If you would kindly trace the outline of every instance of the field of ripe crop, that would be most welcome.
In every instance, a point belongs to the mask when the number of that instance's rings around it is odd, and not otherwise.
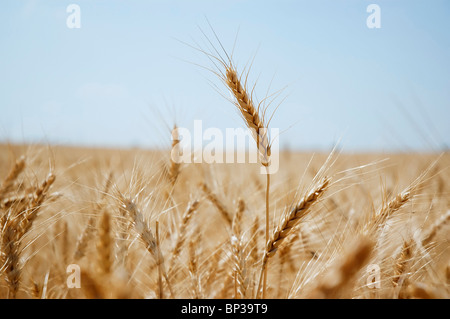
[[[0,235],[1,269],[0,298],[327,298],[448,298],[450,275],[449,227],[450,213],[450,190],[448,185],[450,158],[448,154],[323,154],[280,152],[280,171],[270,175],[268,218],[269,241],[266,245],[266,175],[260,173],[260,164],[178,164],[171,161],[170,149],[158,151],[73,148],[58,146],[21,145],[0,145]]]
[[[208,1],[9,1],[0,12],[0,95],[0,299],[172,299],[170,303],[184,302],[183,309],[155,301],[181,314],[198,312],[189,310],[193,299],[202,299],[205,315],[209,300],[246,299],[219,307],[268,305],[270,299],[450,299],[450,96],[450,26],[448,1],[379,1],[371,4],[360,1],[228,1],[220,5]]]

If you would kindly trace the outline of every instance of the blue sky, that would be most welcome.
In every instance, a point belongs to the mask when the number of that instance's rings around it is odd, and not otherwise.
[[[441,150],[450,144],[450,1],[401,1],[328,0],[318,1],[182,1],[65,0],[41,1],[3,0],[0,19],[0,140],[16,142],[38,142],[95,146],[121,146],[163,147],[170,144],[170,127],[176,122],[179,126],[191,128],[194,120],[203,119],[203,127],[241,127],[242,123],[235,109],[220,93],[226,94],[226,89],[214,74],[204,69],[212,66],[206,56],[183,43],[206,46],[202,29],[218,48],[205,17],[209,20],[227,51],[231,53],[236,35],[235,62],[240,70],[254,57],[249,80],[256,83],[256,98],[263,99],[270,85],[270,93],[285,88],[273,106],[282,101],[270,125],[281,130],[280,146],[295,149],[328,149],[339,140],[342,148],[349,151],[418,150]],[[372,3],[378,4],[381,9],[381,29],[368,29],[366,7]],[[69,29],[66,24],[68,4],[80,5],[81,29]]]

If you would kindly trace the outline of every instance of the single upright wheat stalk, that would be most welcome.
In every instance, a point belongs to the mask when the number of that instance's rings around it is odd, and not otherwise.
[[[251,95],[242,83],[240,78],[237,73],[236,68],[230,63],[229,65],[225,64],[225,73],[224,80],[235,99],[235,104],[239,111],[246,125],[251,132],[256,142],[261,163],[266,169],[266,213],[265,242],[267,243],[269,239],[269,233],[270,229],[269,222],[270,217],[269,212],[270,175],[269,168],[271,152],[271,147],[269,141],[267,124],[264,121],[264,116],[265,110],[260,111],[260,104],[256,108],[253,102]],[[263,292],[263,299],[265,296],[267,277],[267,271],[264,269]]]

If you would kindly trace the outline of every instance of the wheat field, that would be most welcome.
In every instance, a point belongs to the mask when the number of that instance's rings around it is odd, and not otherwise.
[[[369,299],[448,298],[450,293],[450,252],[449,247],[450,189],[447,182],[450,178],[450,153],[347,153],[336,148],[327,152],[306,152],[282,151],[274,155],[273,138],[268,132],[272,116],[268,110],[271,103],[257,102],[253,93],[254,85],[247,82],[249,69],[240,72],[227,52],[193,47],[212,61],[211,71],[223,82],[223,92],[229,94],[230,105],[241,117],[242,123],[251,133],[259,158],[258,163],[179,163],[174,158],[180,147],[176,123],[168,130],[166,147],[158,150],[89,148],[36,144],[0,144],[0,298],[26,298],[49,299],[72,298],[237,299],[354,298]],[[279,157],[279,171],[270,172],[274,157]]]
[[[446,154],[340,154],[281,152],[280,171],[271,176],[269,219],[270,242],[265,246],[265,201],[266,181],[257,164],[176,164],[171,162],[170,149],[157,151],[76,148],[38,145],[1,145],[0,160],[1,192],[1,298],[333,298],[448,298],[450,278],[449,231],[450,201],[448,184],[450,157]],[[69,285],[77,282],[69,265],[76,265],[80,271],[79,288]],[[263,297],[261,279],[263,267],[267,275]]]

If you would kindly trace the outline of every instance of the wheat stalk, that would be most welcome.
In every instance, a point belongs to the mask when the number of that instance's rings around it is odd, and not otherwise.
[[[239,111],[247,127],[255,140],[257,146],[261,164],[266,167],[266,213],[265,217],[266,221],[265,234],[265,241],[268,242],[270,229],[269,222],[269,204],[270,182],[270,175],[269,168],[271,152],[271,147],[269,141],[267,125],[264,120],[265,109],[261,113],[260,104],[256,108],[253,102],[251,95],[242,83],[236,69],[230,61],[229,65],[225,64],[225,72],[224,81],[235,99],[235,104]],[[267,276],[266,271],[264,271],[263,292],[263,298],[265,297]]]
[[[20,261],[21,248],[20,248],[24,235],[28,233],[31,228],[38,211],[46,197],[48,190],[55,180],[55,177],[51,172],[45,180],[35,191],[25,211],[21,212],[16,212],[10,209],[8,214],[3,214],[0,219],[0,224],[1,240],[0,245],[2,254],[0,259],[2,272],[6,274],[6,280],[8,284],[10,298],[15,298],[19,289],[20,279],[22,268]]]
[[[301,199],[294,208],[293,208],[284,215],[282,221],[274,231],[274,232],[266,247],[262,262],[262,266],[259,284],[258,285],[257,293],[259,293],[263,273],[270,258],[275,255],[279,247],[283,242],[291,233],[293,228],[297,226],[305,217],[309,213],[311,208],[319,199],[323,194],[330,182],[330,178],[325,177],[316,187],[304,196]]]
[[[89,241],[93,236],[95,232],[95,230],[94,225],[95,221],[93,217],[90,217],[87,224],[83,230],[82,234],[79,237],[76,243],[76,246],[75,251],[73,257],[75,261],[76,261],[82,258],[86,253]]]

